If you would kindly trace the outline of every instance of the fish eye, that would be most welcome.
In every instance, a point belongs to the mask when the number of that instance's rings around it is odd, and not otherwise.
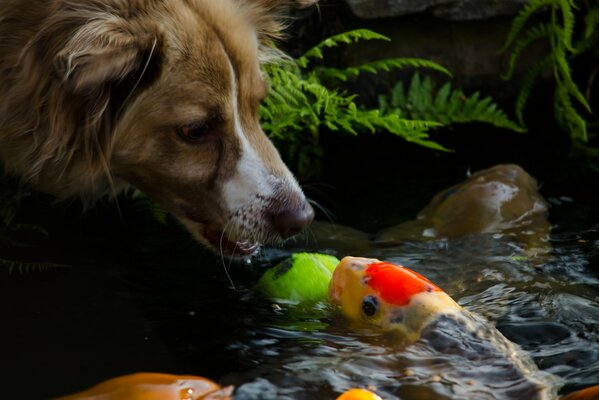
[[[362,312],[365,316],[370,317],[374,316],[378,310],[379,306],[379,302],[377,298],[373,296],[369,295],[371,296],[367,296],[363,299],[361,307],[362,311]]]

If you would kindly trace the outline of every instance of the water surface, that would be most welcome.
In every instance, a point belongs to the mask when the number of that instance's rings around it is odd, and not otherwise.
[[[0,339],[3,398],[45,399],[78,391],[109,377],[143,371],[202,375],[237,388],[237,399],[331,399],[350,387],[375,387],[385,399],[429,398],[434,399],[504,398],[500,380],[492,388],[479,386],[486,378],[472,370],[472,379],[456,380],[449,374],[439,373],[436,356],[413,347],[398,348],[386,337],[367,330],[355,331],[325,305],[303,310],[270,302],[253,293],[252,286],[262,272],[295,250],[323,251],[341,256],[353,253],[355,246],[350,240],[337,245],[297,244],[285,249],[267,250],[251,262],[227,265],[237,289],[231,290],[220,259],[198,249],[179,228],[155,227],[139,237],[131,238],[126,230],[109,239],[73,236],[71,243],[60,237],[64,251],[46,252],[70,267],[30,273],[2,272],[0,312],[4,321]],[[488,234],[430,243],[406,243],[391,247],[362,247],[356,255],[374,257],[408,266],[435,282],[466,308],[483,316],[530,355],[539,368],[562,379],[564,392],[599,383],[599,221],[571,219],[579,204],[553,199],[551,256],[536,265],[527,261],[518,246]]]

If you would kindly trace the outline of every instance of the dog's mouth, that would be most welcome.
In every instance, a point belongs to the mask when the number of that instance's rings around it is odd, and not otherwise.
[[[203,229],[203,235],[215,248],[232,255],[247,256],[254,254],[259,249],[259,244],[248,240],[242,241],[237,241],[230,238],[225,235],[224,231],[214,226],[208,225]]]
[[[231,256],[249,256],[257,252],[260,246],[258,242],[247,240],[236,240],[226,235],[224,230],[220,226],[213,223],[210,223],[196,215],[189,210],[184,210],[184,214],[187,219],[195,223],[200,224],[201,228],[200,230],[193,229],[200,235],[216,250]]]

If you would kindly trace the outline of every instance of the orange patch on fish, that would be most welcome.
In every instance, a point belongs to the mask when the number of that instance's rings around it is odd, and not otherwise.
[[[400,265],[396,265],[386,262],[369,264],[365,272],[366,283],[374,290],[378,292],[382,300],[388,303],[400,306],[407,305],[414,295],[424,292],[441,292],[442,290],[425,277]]]

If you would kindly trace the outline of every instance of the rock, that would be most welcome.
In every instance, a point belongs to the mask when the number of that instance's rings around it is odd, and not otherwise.
[[[514,73],[514,79],[508,82],[502,80],[501,75],[505,73],[510,51],[500,52],[511,26],[512,17],[506,16],[483,20],[453,21],[440,19],[430,15],[413,15],[382,19],[367,20],[354,18],[349,20],[348,26],[352,28],[367,28],[391,38],[391,42],[379,41],[369,41],[345,47],[343,57],[338,64],[352,66],[386,58],[403,57],[415,57],[429,59],[446,67],[453,75],[452,84],[470,93],[478,90],[485,96],[492,96],[500,103],[504,100],[513,99],[518,91],[521,78],[535,63],[547,54],[546,42],[540,41],[536,42],[521,56]],[[389,74],[365,74],[358,79],[359,85],[357,89],[362,99],[377,98],[369,92],[387,93],[398,80],[408,80],[415,70],[394,71]],[[441,76],[437,78],[440,84],[448,80],[445,76]],[[430,75],[431,71],[419,70],[420,75]]]
[[[360,18],[371,19],[392,17],[422,13],[427,13],[442,18],[452,20],[470,20],[483,19],[503,15],[515,15],[528,0],[346,0],[353,13]]]

